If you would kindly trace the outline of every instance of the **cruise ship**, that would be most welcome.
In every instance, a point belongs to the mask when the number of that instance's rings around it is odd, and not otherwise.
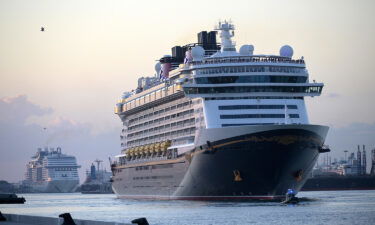
[[[73,192],[79,184],[79,178],[77,170],[80,166],[78,165],[74,156],[67,155],[62,153],[59,147],[55,149],[47,147],[43,149],[39,147],[37,153],[33,156],[31,161],[26,165],[26,169],[25,178],[24,184],[30,186],[33,192],[47,192],[60,193]]]
[[[121,134],[121,153],[111,165],[113,174],[112,187],[119,198],[150,199],[211,200],[276,199],[283,198],[288,189],[293,189],[297,192],[301,189],[321,153],[330,151],[328,147],[323,144],[329,127],[309,123],[304,98],[320,96],[324,84],[310,81],[304,58],[293,58],[293,49],[288,45],[282,46],[279,55],[254,54],[254,45],[242,45],[237,52],[233,39],[235,27],[232,23],[225,21],[219,23],[213,31],[203,31],[198,34],[198,42],[172,48],[172,55],[164,55],[155,66],[156,76],[139,78],[137,88],[130,92],[125,92],[115,108],[115,112],[121,119],[123,126]],[[218,34],[220,43],[215,40]]]

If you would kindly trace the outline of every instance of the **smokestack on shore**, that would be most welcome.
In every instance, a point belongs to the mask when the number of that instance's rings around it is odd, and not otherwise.
[[[360,145],[358,145],[357,148],[358,148],[357,153],[357,174],[360,175],[362,174],[362,160],[360,148]]]
[[[362,160],[362,174],[365,175],[367,171],[366,172],[367,168],[366,157],[365,145],[363,145]]]
[[[370,173],[371,175],[375,176],[375,147],[371,152],[372,165]]]

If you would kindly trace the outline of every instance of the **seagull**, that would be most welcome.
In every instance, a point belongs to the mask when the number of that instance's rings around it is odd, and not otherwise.
[[[43,28],[42,26],[40,31],[44,32],[45,30],[44,26]]]

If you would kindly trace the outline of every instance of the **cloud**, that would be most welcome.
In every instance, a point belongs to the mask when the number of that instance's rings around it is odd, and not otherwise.
[[[57,117],[50,121],[49,120],[48,126],[44,127],[43,129],[47,136],[46,142],[45,145],[47,146],[55,142],[66,141],[70,139],[84,135],[90,135],[91,126],[87,123],[80,123],[73,120],[62,117]]]
[[[3,179],[15,182],[23,179],[26,164],[39,147],[61,147],[63,153],[76,156],[78,164],[82,166],[80,170],[80,175],[81,181],[83,181],[85,172],[96,158],[101,159],[105,162],[105,166],[109,170],[108,156],[118,155],[120,148],[120,141],[119,137],[120,127],[108,131],[104,133],[93,134],[91,124],[78,122],[62,116],[58,116],[48,120],[44,125],[33,123],[27,123],[28,119],[36,116],[41,117],[45,116],[48,118],[54,113],[53,109],[40,106],[29,101],[25,95],[21,95],[14,97],[0,99],[0,110],[1,114],[0,125],[0,162],[0,180]]]
[[[25,123],[27,119],[33,116],[41,116],[53,113],[51,108],[44,108],[32,103],[28,100],[26,95],[19,95],[14,97],[6,97],[0,98],[0,122],[10,124],[16,124],[21,125]]]
[[[356,149],[356,145],[366,145],[371,148],[375,148],[375,123],[370,124],[366,123],[353,123],[343,127],[331,127],[327,139],[327,143],[329,143],[337,149],[342,151],[346,149]]]

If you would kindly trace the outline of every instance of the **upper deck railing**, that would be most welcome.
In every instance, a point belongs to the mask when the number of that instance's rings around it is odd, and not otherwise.
[[[305,63],[304,59],[293,59],[285,57],[273,56],[232,56],[230,57],[217,57],[207,58],[202,61],[195,61],[191,62],[191,65],[201,65],[208,64],[229,63],[239,63],[254,62],[258,62],[283,63],[300,64],[304,65]]]

